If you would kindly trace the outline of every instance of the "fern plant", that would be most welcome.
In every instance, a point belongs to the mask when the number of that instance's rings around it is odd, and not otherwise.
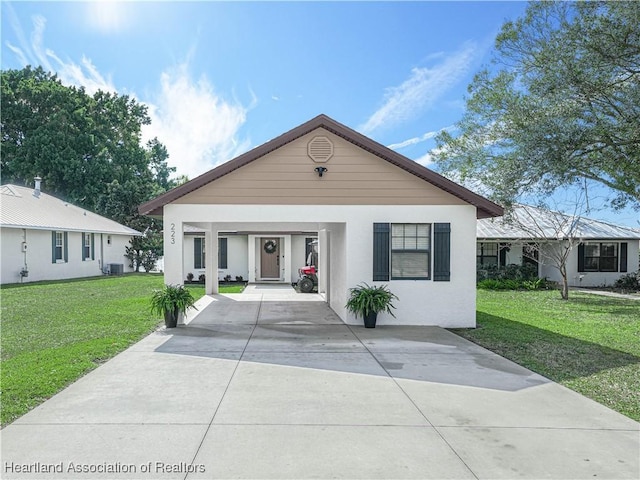
[[[187,308],[197,308],[194,306],[195,300],[190,291],[182,285],[173,285],[169,284],[164,286],[162,290],[155,290],[151,299],[151,309],[152,313],[156,313],[164,316],[166,325],[170,328],[175,326],[177,322],[177,317],[179,313],[186,314]]]
[[[350,289],[350,294],[346,306],[347,310],[353,313],[356,317],[360,316],[365,317],[374,313],[384,312],[388,313],[395,318],[392,309],[396,309],[392,302],[399,298],[390,291],[386,285],[376,286],[371,286],[366,283],[362,283],[356,287]]]

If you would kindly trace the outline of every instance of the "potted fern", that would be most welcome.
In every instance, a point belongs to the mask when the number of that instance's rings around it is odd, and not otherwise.
[[[347,310],[353,313],[357,317],[362,315],[365,328],[375,328],[377,320],[377,314],[380,312],[385,312],[396,318],[392,311],[395,307],[392,302],[399,298],[390,291],[386,285],[377,286],[373,286],[363,283],[354,288],[351,288],[348,300],[346,306]]]
[[[178,319],[180,313],[185,314],[188,308],[194,308],[195,300],[190,291],[182,285],[170,285],[165,285],[163,289],[154,291],[151,300],[151,309],[152,313],[156,313],[164,316],[166,328],[176,328]]]

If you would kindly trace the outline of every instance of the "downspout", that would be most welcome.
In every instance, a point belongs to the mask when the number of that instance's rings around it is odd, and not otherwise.
[[[104,237],[103,239],[104,234],[102,232],[100,235],[100,257],[98,260],[98,265],[102,274],[104,274]]]
[[[24,279],[26,275],[23,274],[23,272],[28,272],[27,254],[28,250],[27,237],[27,231],[26,229],[22,229],[23,233],[23,243],[22,241],[23,248],[22,246],[23,254],[23,269],[20,273],[20,283],[23,283]]]

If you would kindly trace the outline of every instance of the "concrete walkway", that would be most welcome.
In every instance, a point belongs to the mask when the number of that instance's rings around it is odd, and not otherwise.
[[[572,291],[595,295],[605,296],[615,298],[623,299],[640,301],[640,295],[636,294],[624,294],[615,292],[600,290],[581,288],[571,288]]]
[[[206,297],[199,301],[200,312],[185,325],[171,331],[159,330],[108,362],[2,431],[2,478],[99,478],[174,479],[253,478],[286,479],[323,478],[376,479],[415,478],[639,479],[640,425],[633,421],[438,327],[385,327],[373,329],[344,325],[318,296],[258,285],[242,294]]]

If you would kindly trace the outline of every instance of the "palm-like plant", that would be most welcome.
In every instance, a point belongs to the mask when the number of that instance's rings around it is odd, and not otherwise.
[[[356,317],[362,316],[365,321],[365,326],[367,326],[367,320],[370,319],[375,327],[376,316],[380,312],[384,312],[388,313],[395,318],[392,309],[396,309],[392,302],[399,298],[390,291],[386,285],[376,286],[371,286],[366,283],[362,283],[356,287],[350,289],[350,294],[346,306],[347,310],[353,313]]]
[[[197,308],[194,306],[195,300],[190,291],[182,285],[170,285],[165,285],[163,289],[154,291],[151,300],[151,309],[152,313],[156,313],[165,317],[165,323],[167,328],[172,328],[176,326],[179,313],[186,314],[187,308]]]

